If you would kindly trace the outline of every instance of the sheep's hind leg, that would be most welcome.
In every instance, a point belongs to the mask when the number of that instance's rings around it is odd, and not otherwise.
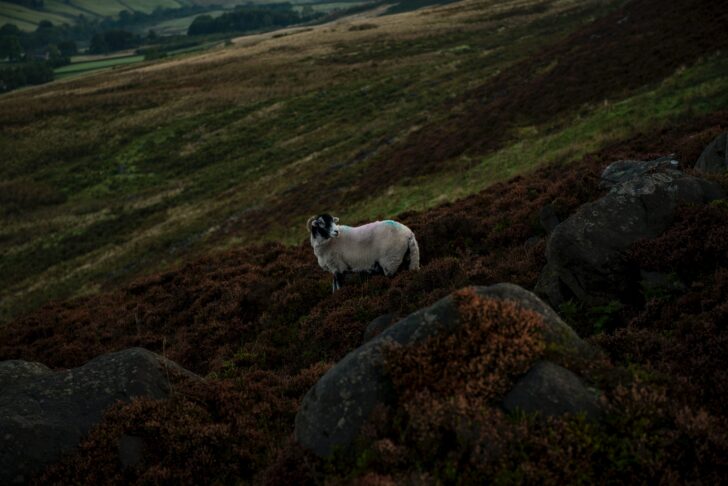
[[[367,275],[382,275],[385,273],[382,267],[379,262],[375,262],[375,264],[367,271]]]
[[[397,258],[389,258],[385,259],[380,262],[383,273],[388,277],[392,276],[396,273],[400,266],[402,262],[402,257]]]

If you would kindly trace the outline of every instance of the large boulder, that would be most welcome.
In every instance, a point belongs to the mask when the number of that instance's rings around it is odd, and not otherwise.
[[[460,323],[456,306],[452,297],[447,296],[429,307],[418,311],[398,322],[365,344],[350,353],[326,373],[306,394],[295,421],[295,437],[300,444],[320,456],[329,456],[335,449],[348,447],[354,439],[376,405],[380,403],[391,403],[395,398],[393,388],[389,379],[383,372],[383,351],[388,344],[395,342],[405,346],[416,344],[438,333],[451,333],[457,329]],[[515,301],[520,307],[540,313],[544,321],[544,337],[549,348],[558,350],[571,359],[578,357],[591,360],[597,352],[578,337],[572,329],[560,319],[556,313],[531,292],[513,284],[498,284],[486,287],[474,287],[475,292],[482,297]]]
[[[670,156],[648,161],[624,160],[617,161],[609,165],[601,174],[600,187],[610,189],[613,187],[628,181],[648,174],[657,172],[674,173],[679,171],[680,166],[679,161]]]
[[[708,173],[718,173],[728,171],[728,132],[723,132],[714,139],[704,150],[698,159],[695,165],[695,169]]]
[[[52,372],[48,367],[40,363],[34,362],[30,362],[19,360],[0,361],[0,393],[6,388],[21,381],[26,379],[44,375]]]
[[[546,252],[547,262],[536,288],[537,293],[547,298],[551,305],[557,306],[573,297],[592,306],[638,294],[639,269],[629,265],[626,257],[628,249],[639,240],[656,237],[667,229],[673,220],[676,208],[679,204],[690,203],[699,204],[725,197],[724,192],[717,183],[686,175],[667,166],[660,170],[659,164],[652,164],[652,170],[621,171],[625,174],[632,173],[632,177],[625,176],[602,198],[582,206],[553,231],[548,241]]]
[[[181,377],[200,378],[161,356],[141,348],[132,348],[123,351],[102,355],[77,368],[55,372],[40,364],[21,361],[8,361],[0,363],[0,484],[24,483],[35,473],[59,459],[61,455],[77,446],[83,436],[100,420],[105,409],[118,401],[129,401],[136,397],[166,398],[170,392],[170,380]]]

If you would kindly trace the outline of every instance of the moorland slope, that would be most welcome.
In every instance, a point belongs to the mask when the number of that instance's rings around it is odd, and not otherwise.
[[[664,7],[654,4],[640,6],[644,14],[616,11],[572,35],[583,24],[618,7],[618,3],[469,1],[430,10],[352,21],[239,39],[236,45],[197,56],[60,82],[0,98],[0,142],[4,149],[0,246],[0,321],[52,299],[87,294],[125,282],[141,272],[164,268],[190,254],[265,240],[300,242],[300,221],[323,209],[334,211],[349,222],[430,207],[476,192],[486,186],[546,163],[567,164],[614,141],[640,131],[662,127],[681,117],[708,113],[725,103],[725,55],[718,50],[725,36],[713,35],[722,21],[708,6]],[[668,46],[644,62],[625,64],[608,46],[619,45],[633,55]],[[693,41],[690,32],[704,32],[707,40]],[[645,19],[643,23],[618,22],[624,17]],[[594,46],[593,38],[603,39],[605,47]],[[612,25],[614,32],[593,34]]]
[[[713,481],[725,476],[728,429],[724,406],[728,243],[725,204],[681,207],[671,228],[657,239],[640,243],[629,253],[635,266],[674,274],[685,286],[679,293],[648,294],[623,307],[590,308],[573,301],[557,310],[581,334],[605,351],[608,360],[589,373],[608,401],[608,419],[596,425],[565,417],[537,423],[526,417],[498,423],[502,453],[498,461],[473,464],[457,445],[455,426],[427,414],[436,402],[420,404],[432,441],[411,441],[405,421],[378,435],[378,446],[330,461],[314,458],[291,441],[294,417],[303,395],[334,362],[359,345],[368,322],[383,314],[403,316],[463,286],[508,281],[533,289],[544,264],[545,232],[538,222],[541,209],[549,203],[562,221],[582,204],[600,197],[599,173],[611,161],[673,155],[689,170],[710,140],[725,129],[728,112],[725,37],[717,34],[727,18],[709,2],[694,0],[664,5],[659,2],[460,2],[445,7],[240,40],[237,46],[189,58],[49,85],[0,98],[3,144],[10,156],[3,168],[2,293],[5,323],[0,329],[0,359],[37,360],[56,368],[77,366],[96,355],[136,345],[155,350],[208,379],[187,385],[168,401],[141,400],[113,409],[74,455],[47,471],[40,482],[145,481],[311,483],[327,480],[370,482],[467,481],[486,476],[505,481]],[[307,216],[328,208],[349,221],[395,215],[417,233],[422,251],[422,271],[356,282],[333,295],[306,242],[301,227]],[[149,444],[141,467],[124,470],[117,461],[118,437],[123,434],[141,437]],[[47,304],[48,297],[94,294]]]

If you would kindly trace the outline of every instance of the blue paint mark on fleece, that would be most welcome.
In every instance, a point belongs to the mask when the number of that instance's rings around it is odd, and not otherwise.
[[[398,226],[400,224],[396,222],[391,220],[384,220],[383,223],[394,226]]]

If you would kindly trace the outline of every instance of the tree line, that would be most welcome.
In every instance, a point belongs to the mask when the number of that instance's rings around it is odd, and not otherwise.
[[[52,80],[54,68],[70,63],[71,56],[77,54],[79,44],[88,46],[88,53],[101,54],[138,47],[145,41],[144,37],[128,31],[141,25],[171,18],[183,17],[210,10],[212,7],[198,6],[194,5],[175,9],[158,7],[149,13],[120,11],[117,18],[92,19],[82,14],[78,16],[73,24],[55,25],[47,20],[41,21],[33,32],[22,31],[15,24],[7,23],[0,27],[0,92],[8,91],[24,85],[45,83]],[[13,3],[36,9],[43,8],[43,0],[11,0]],[[157,41],[156,33],[150,32],[146,39]]]
[[[224,13],[216,17],[209,15],[200,15],[194,19],[187,32],[188,36],[235,32],[242,32],[287,26],[316,18],[322,15],[309,9],[302,15],[294,9],[290,2],[258,5],[251,4],[236,7],[234,11]]]

